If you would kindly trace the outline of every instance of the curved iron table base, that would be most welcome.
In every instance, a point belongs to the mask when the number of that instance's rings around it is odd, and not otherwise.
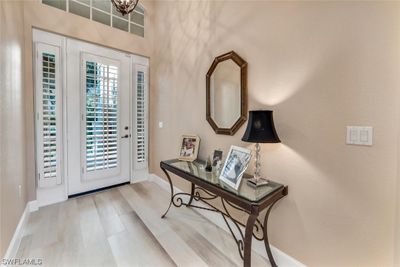
[[[191,193],[178,192],[180,193],[174,193],[172,181],[167,171],[163,167],[162,169],[166,175],[170,185],[171,195],[169,206],[161,218],[164,218],[169,211],[172,205],[179,207],[183,206],[206,210],[216,212],[221,214],[229,230],[237,245],[239,253],[244,262],[245,267],[251,266],[251,253],[252,239],[253,235],[257,240],[263,240],[270,263],[272,267],[276,267],[277,265],[272,255],[268,239],[267,226],[268,220],[271,210],[275,203],[279,201],[284,195],[276,197],[267,207],[268,208],[264,218],[264,224],[258,218],[259,213],[257,208],[255,212],[250,212],[237,206],[220,196],[214,194],[201,187],[191,183]],[[231,215],[227,207],[228,205],[232,208],[246,213],[249,215],[245,225],[234,218]],[[213,205],[207,202],[207,200],[217,199],[220,198],[223,209],[220,209]],[[192,204],[193,200],[199,201],[207,205],[208,207],[194,205]],[[190,198],[185,204],[183,197]],[[244,235],[240,226],[245,227],[245,231]],[[230,221],[235,227],[236,231],[233,231]]]
[[[162,168],[163,171],[166,175],[168,179],[170,185],[171,197],[170,203],[167,209],[163,215],[162,214],[161,218],[165,218],[165,217],[168,212],[170,208],[172,203],[173,203],[173,198],[174,194],[173,185],[170,177],[166,170]]]

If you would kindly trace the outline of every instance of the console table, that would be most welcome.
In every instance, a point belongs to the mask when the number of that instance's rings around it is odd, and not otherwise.
[[[164,218],[173,204],[176,207],[184,206],[208,210],[220,213],[228,227],[237,245],[239,253],[244,262],[245,267],[251,267],[251,253],[252,237],[254,236],[257,240],[264,241],[265,246],[271,266],[277,266],[272,255],[268,239],[267,228],[268,218],[274,204],[283,197],[288,194],[288,187],[271,181],[268,185],[262,187],[254,188],[246,184],[244,177],[238,190],[235,190],[218,179],[218,173],[214,172],[206,172],[204,169],[204,162],[198,161],[190,162],[180,161],[176,159],[160,161],[160,166],[169,181],[171,193],[171,197],[169,205],[166,211],[161,217]],[[172,181],[168,172],[176,175],[190,182],[191,182],[191,193],[174,193],[174,189]],[[228,208],[229,207],[248,214],[247,222],[244,224],[232,217]],[[216,199],[221,199],[221,208],[210,203],[207,201]],[[267,209],[263,222],[258,218],[263,209]],[[207,205],[201,206],[192,204],[193,199],[197,201],[201,201]],[[185,203],[182,196],[186,196],[190,199]],[[240,226],[245,227],[244,234]],[[228,219],[232,222],[233,226],[228,223]],[[237,228],[234,233],[232,227]]]

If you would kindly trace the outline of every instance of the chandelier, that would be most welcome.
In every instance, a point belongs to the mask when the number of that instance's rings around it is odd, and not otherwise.
[[[123,15],[129,14],[130,13],[134,10],[137,5],[139,1],[140,0],[111,0],[111,1],[118,11]]]

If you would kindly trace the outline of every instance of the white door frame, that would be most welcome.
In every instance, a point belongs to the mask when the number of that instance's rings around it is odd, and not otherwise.
[[[71,100],[67,89],[67,40],[76,40],[60,35],[51,33],[33,28],[33,51],[35,56],[37,49],[35,44],[40,42],[59,47],[60,51],[60,62],[62,78],[62,118],[63,122],[62,145],[63,146],[61,159],[62,173],[61,184],[46,188],[37,186],[37,202],[39,207],[67,200],[70,194],[68,186],[69,177],[72,175],[69,170],[68,151],[67,147],[69,142],[68,137],[68,114],[69,112],[67,103]],[[124,53],[126,57],[130,57],[130,73],[129,77],[130,91],[129,101],[131,101],[130,106],[131,121],[130,130],[131,135],[130,144],[130,182],[133,183],[148,179],[148,166],[145,168],[138,169],[134,161],[134,147],[135,141],[134,137],[136,133],[136,126],[133,122],[135,117],[134,102],[134,96],[133,92],[137,81],[133,78],[135,73],[135,66],[138,64],[147,67],[146,78],[146,91],[148,96],[148,89],[149,82],[148,77],[149,59],[144,57],[127,53]],[[35,68],[37,60],[35,59],[33,63],[35,84],[35,91],[37,77]],[[104,49],[109,49],[99,45],[97,46]],[[148,110],[148,97],[146,107]],[[36,143],[34,148],[37,150]],[[36,179],[38,179],[37,174],[36,170]],[[145,152],[148,156],[148,151]],[[117,50],[113,50],[122,53]],[[148,118],[146,123],[148,124]],[[37,134],[35,129],[35,135]],[[146,141],[148,142],[148,136]],[[36,130],[36,122],[35,127]]]
[[[41,43],[59,48],[60,52],[60,60],[59,60],[61,79],[61,87],[62,103],[60,103],[62,107],[62,140],[60,148],[62,151],[60,160],[61,170],[61,183],[46,187],[40,186],[39,182],[35,183],[37,184],[36,193],[37,203],[39,207],[59,202],[64,201],[68,198],[66,185],[67,173],[66,167],[68,163],[64,160],[67,158],[67,152],[64,148],[66,140],[66,125],[65,125],[67,110],[66,104],[67,93],[64,89],[66,86],[65,58],[66,58],[65,52],[66,38],[62,36],[34,29],[33,30],[33,52],[34,58],[32,68],[33,66],[33,74],[35,89],[34,95],[35,117],[35,159],[36,163],[35,166],[36,170],[35,173],[36,181],[39,181],[38,172],[38,154],[39,150],[37,141],[38,137],[38,126],[36,117],[38,101],[37,97],[38,83],[40,76],[37,72],[38,50],[37,44]]]
[[[70,174],[68,181],[68,194],[73,195],[106,187],[121,183],[130,182],[131,178],[130,173],[130,146],[131,138],[127,139],[122,139],[118,136],[119,149],[118,154],[120,152],[118,168],[114,168],[104,171],[95,171],[97,175],[93,175],[86,170],[86,139],[85,135],[86,121],[85,113],[86,103],[86,93],[84,88],[86,88],[85,74],[85,68],[84,64],[86,60],[104,63],[106,65],[113,65],[118,66],[119,77],[128,77],[128,79],[119,79],[120,96],[118,104],[120,108],[125,107],[127,112],[119,112],[118,119],[121,123],[118,127],[118,135],[130,134],[130,129],[126,130],[121,129],[125,126],[130,127],[130,117],[129,107],[131,104],[130,97],[131,93],[130,74],[130,55],[111,49],[73,39],[67,39],[67,77],[68,83],[67,90],[69,94],[69,99],[66,106],[77,106],[81,107],[68,112],[68,123],[70,127],[67,129],[69,142],[67,147],[69,156],[68,161],[68,170]],[[77,63],[80,68],[76,68]]]

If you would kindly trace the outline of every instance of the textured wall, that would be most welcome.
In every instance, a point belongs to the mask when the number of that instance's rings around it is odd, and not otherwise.
[[[215,149],[220,148],[227,152],[230,145],[249,146],[239,140],[244,132],[244,126],[233,137],[214,134],[205,117],[205,75],[215,56],[234,50],[249,63],[249,109],[274,109],[275,121],[282,144],[262,145],[263,172],[270,178],[289,185],[289,196],[280,202],[273,211],[270,224],[271,243],[309,266],[393,266],[397,167],[397,126],[399,118],[397,111],[400,83],[399,2],[297,2],[237,1],[158,1],[155,10],[155,49],[151,71],[151,171],[163,176],[159,168],[160,160],[177,157],[179,136],[185,133],[197,133],[201,138],[200,157],[204,158]],[[374,127],[374,145],[370,147],[345,146],[345,125],[370,125]],[[174,179],[181,188],[188,188],[188,184]],[[164,121],[164,129],[158,129],[158,121]]]
[[[24,65],[23,48],[23,6],[22,2],[16,1],[0,1],[0,114],[0,212],[0,259],[4,255],[18,223],[26,204],[25,153],[25,120],[23,74]],[[21,195],[19,195],[18,185],[21,185]]]

